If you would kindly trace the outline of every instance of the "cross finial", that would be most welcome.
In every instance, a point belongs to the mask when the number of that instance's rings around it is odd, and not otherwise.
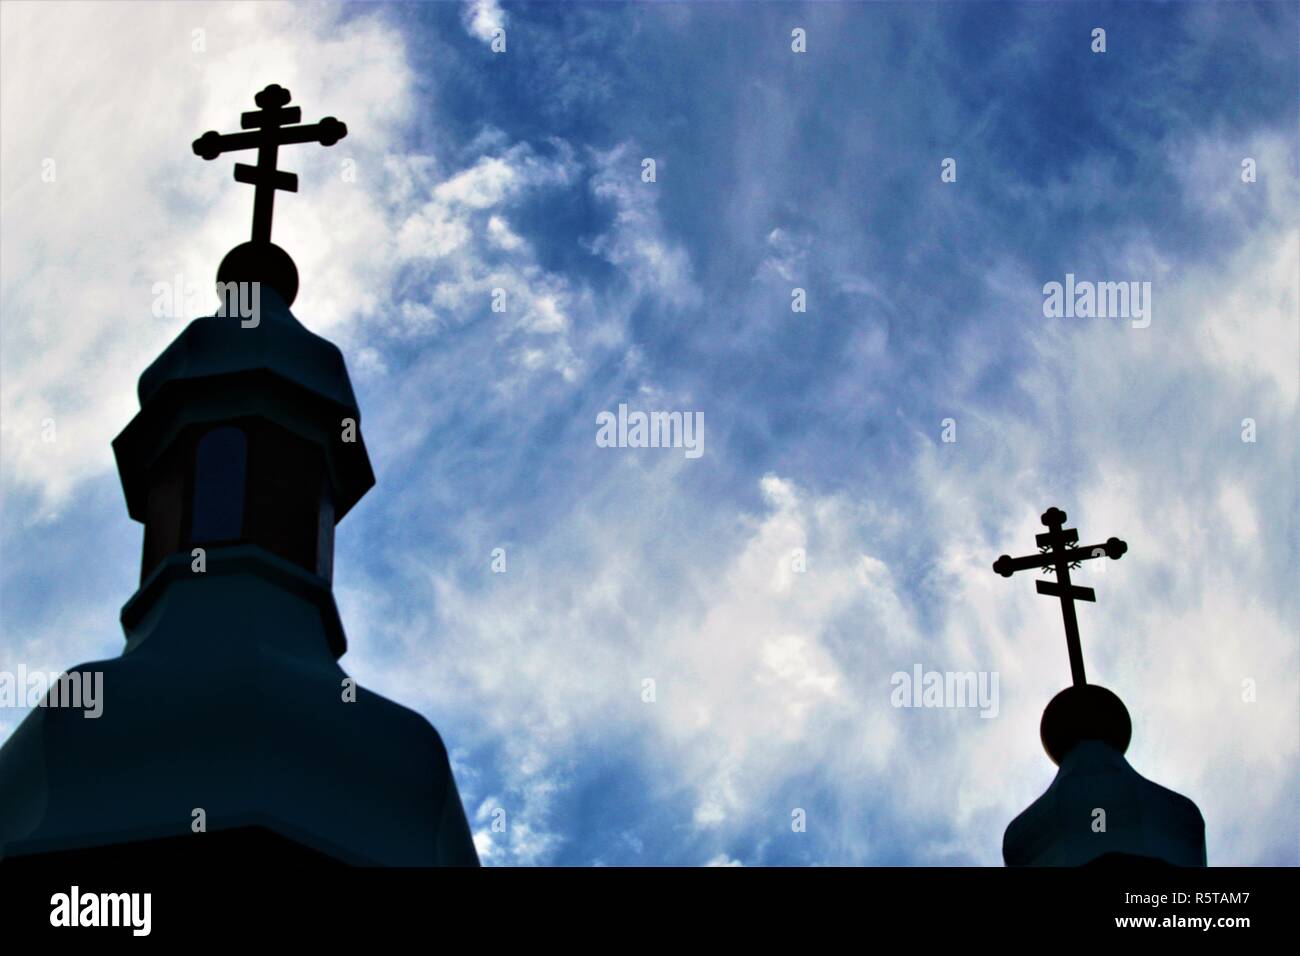
[[[236,181],[255,185],[254,210],[251,240],[256,243],[270,243],[274,195],[276,190],[297,192],[297,175],[276,169],[278,148],[282,145],[316,142],[329,147],[348,135],[346,125],[333,117],[327,117],[313,125],[287,125],[301,123],[300,107],[289,107],[290,91],[276,84],[270,84],[254,97],[259,110],[241,113],[241,127],[249,132],[226,134],[208,131],[193,142],[193,152],[208,161],[228,151],[258,148],[257,166],[236,163],[234,173]]]
[[[1007,578],[1017,571],[1040,568],[1056,575],[1056,581],[1036,581],[1037,592],[1060,598],[1073,682],[1076,687],[1086,683],[1078,626],[1074,604],[1074,600],[1095,601],[1094,589],[1071,584],[1070,569],[1079,567],[1083,560],[1104,556],[1117,561],[1127,550],[1127,543],[1115,537],[1109,538],[1105,543],[1086,547],[1077,547],[1078,530],[1062,528],[1068,516],[1060,509],[1051,507],[1040,518],[1050,531],[1036,535],[1040,554],[1016,558],[1003,554],[993,565],[993,571]]]

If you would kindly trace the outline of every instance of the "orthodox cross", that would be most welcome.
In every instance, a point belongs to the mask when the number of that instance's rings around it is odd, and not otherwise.
[[[1071,584],[1070,569],[1079,567],[1083,560],[1105,556],[1117,561],[1127,550],[1127,543],[1112,536],[1105,543],[1086,547],[1077,547],[1078,537],[1077,529],[1063,529],[1067,514],[1052,506],[1040,517],[1050,531],[1035,535],[1040,554],[1016,558],[1003,554],[993,565],[993,570],[1004,577],[1010,577],[1017,571],[1040,568],[1056,576],[1056,581],[1036,581],[1037,592],[1060,598],[1073,682],[1074,686],[1084,686],[1086,681],[1074,600],[1096,602],[1094,589]]]
[[[301,123],[301,108],[287,106],[291,98],[290,91],[273,83],[254,96],[259,110],[241,113],[241,128],[249,132],[226,134],[209,131],[193,142],[193,152],[206,160],[213,160],[224,152],[254,148],[258,150],[256,167],[237,162],[234,172],[235,181],[255,185],[252,242],[270,242],[274,195],[276,190],[297,191],[297,175],[276,169],[278,148],[282,145],[317,142],[328,148],[346,136],[346,125],[333,117],[327,117],[312,125],[286,125]]]

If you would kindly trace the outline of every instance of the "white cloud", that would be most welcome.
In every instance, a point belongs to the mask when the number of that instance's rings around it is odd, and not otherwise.
[[[1265,381],[1273,387],[1284,406],[1293,411],[1300,396],[1300,382],[1295,359],[1300,352],[1300,331],[1295,320],[1297,312],[1297,264],[1300,260],[1300,229],[1281,234],[1261,233],[1244,245],[1230,268],[1243,279],[1227,286],[1203,280],[1193,283],[1193,295],[1208,303],[1199,318],[1200,343],[1205,360],[1241,378]]]
[[[506,17],[497,0],[468,0],[462,12],[462,22],[470,35],[486,43],[490,43],[496,29],[504,29],[507,25]]]
[[[671,476],[630,466],[620,470],[647,509],[635,516],[622,511],[618,492],[603,492],[546,540],[530,544],[528,564],[514,567],[486,590],[468,590],[437,573],[429,577],[430,593],[415,602],[433,616],[410,620],[368,618],[362,647],[427,633],[443,634],[437,665],[399,654],[413,663],[399,675],[386,671],[387,690],[402,699],[430,700],[485,716],[483,732],[506,750],[500,767],[517,811],[529,814],[529,860],[544,862],[566,821],[541,821],[573,763],[627,736],[665,776],[664,783],[693,792],[695,826],[727,833],[768,813],[777,788],[790,776],[856,767],[851,776],[882,771],[901,744],[902,719],[889,705],[886,665],[864,672],[858,650],[876,656],[904,649],[915,638],[901,617],[873,620],[867,612],[873,603],[897,613],[898,602],[880,570],[866,582],[853,546],[863,518],[843,499],[810,500],[789,482],[770,475],[763,483],[768,511],[750,520],[736,550],[713,551],[714,560],[683,562],[682,576],[653,574],[650,542],[663,533],[653,501],[681,503]],[[789,566],[791,549],[812,534],[824,542],[795,586],[781,581],[780,568]],[[854,627],[855,649],[849,660],[828,642],[831,626]],[[521,862],[523,848],[494,845],[494,858]],[[848,755],[840,752],[844,731],[866,727]],[[642,679],[657,683],[656,702],[641,702]],[[372,667],[355,653],[354,666]]]
[[[452,205],[458,204],[474,209],[482,209],[499,204],[516,186],[520,179],[515,167],[504,157],[483,157],[471,168],[453,176],[434,188],[434,198],[440,202]]]
[[[513,232],[503,217],[494,215],[488,218],[488,236],[492,244],[501,249],[508,251],[514,251],[520,249],[524,244],[524,240]]]
[[[767,235],[767,244],[771,251],[759,270],[760,275],[771,274],[783,281],[796,284],[809,278],[806,268],[811,239],[804,235],[795,236],[785,229],[776,227]]]
[[[507,347],[501,351],[526,378],[518,381],[505,374],[495,376],[502,390],[518,388],[529,376],[551,372],[570,384],[578,381],[585,364],[571,339],[574,313],[592,314],[592,294],[565,277],[541,268],[530,243],[511,229],[505,214],[515,204],[572,188],[580,172],[571,148],[560,140],[551,140],[549,156],[540,155],[527,143],[507,144],[496,135],[476,140],[495,149],[495,155],[483,155],[466,168],[437,182],[438,168],[415,159],[402,167],[396,181],[406,208],[393,206],[397,219],[395,261],[420,268],[421,282],[406,292],[401,307],[379,319],[401,336],[420,335],[447,326],[489,321]],[[498,296],[504,294],[504,313],[493,309]]]
[[[638,295],[655,296],[667,304],[679,308],[697,304],[701,298],[687,251],[667,235],[657,207],[657,191],[661,185],[642,181],[640,159],[634,156],[630,144],[623,144],[607,151],[592,153],[597,171],[591,181],[592,194],[613,206],[613,226],[590,244],[591,251],[603,257],[626,273]]]

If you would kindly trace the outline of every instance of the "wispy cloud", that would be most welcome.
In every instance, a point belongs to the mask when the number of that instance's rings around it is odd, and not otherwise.
[[[285,150],[304,192],[281,200],[275,230],[304,277],[296,314],[346,351],[380,483],[339,528],[336,589],[352,648],[343,662],[364,684],[423,711],[447,739],[481,857],[490,864],[998,863],[1002,827],[1052,779],[1036,740],[1039,714],[1068,677],[1058,612],[1025,582],[994,576],[992,558],[1027,545],[1045,506],[1061,505],[1086,536],[1127,538],[1129,554],[1081,571],[1100,599],[1080,613],[1090,676],[1122,695],[1134,717],[1133,766],[1199,802],[1214,863],[1296,863],[1297,676],[1296,519],[1298,178],[1293,151],[1295,9],[1276,6],[1107,8],[1117,42],[1103,61],[1078,48],[1073,8],[998,7],[999,44],[972,42],[973,7],[808,6],[809,53],[790,52],[785,7],[756,7],[741,19],[725,5],[511,7],[507,53],[481,49],[507,15],[492,2],[463,6],[158,5],[127,16],[100,6],[4,5],[2,441],[4,657],[51,670],[119,650],[116,610],[134,588],[139,529],[125,519],[108,443],[134,412],[134,379],[184,324],[150,316],[150,285],[180,272],[200,286],[247,228],[248,191],[187,152],[188,137],[229,124],[265,83],[285,83],[305,111],[347,120],[351,135],[335,148]],[[703,412],[709,435],[704,457],[595,446],[596,414],[620,403]],[[1043,318],[1041,285],[1066,274],[1153,282],[1153,323]],[[892,706],[890,675],[913,667],[1000,673],[999,714]],[[82,72],[45,69],[94,47],[114,52],[94,110],[85,107]],[[115,143],[89,165],[80,148],[86,137]],[[1169,57],[1149,56],[1154,36],[1181,38]],[[945,156],[958,158],[956,183],[939,180]],[[808,312],[791,311],[793,286],[807,290]],[[431,42],[470,56],[421,57]],[[57,160],[57,182],[41,181],[43,156]],[[1241,181],[1242,158],[1257,161],[1258,181]]]
[[[507,25],[506,16],[497,0],[470,0],[465,4],[462,16],[462,22],[470,35],[485,43],[490,43],[496,31],[504,29]]]

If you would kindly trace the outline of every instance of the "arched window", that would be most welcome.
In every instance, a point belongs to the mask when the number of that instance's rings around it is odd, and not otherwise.
[[[245,500],[245,485],[247,470],[247,444],[243,430],[230,426],[222,426],[211,430],[202,436],[196,448],[190,539],[195,542],[236,540],[242,536]]]

